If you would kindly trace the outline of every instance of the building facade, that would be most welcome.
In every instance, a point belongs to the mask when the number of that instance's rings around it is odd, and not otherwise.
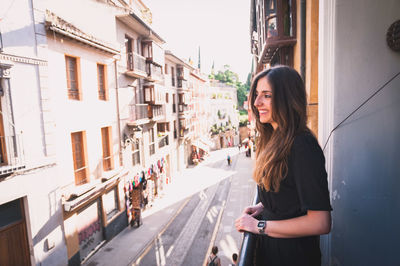
[[[209,121],[211,122],[211,126],[210,130],[215,149],[219,149],[239,144],[239,136],[237,133],[239,126],[237,106],[237,91],[235,87],[212,79],[210,82],[209,96],[211,115]]]

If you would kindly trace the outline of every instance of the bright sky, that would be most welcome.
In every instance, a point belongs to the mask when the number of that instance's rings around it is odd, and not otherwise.
[[[202,72],[208,75],[211,71],[211,68],[214,60],[216,71],[223,69],[223,65],[228,64],[231,70],[239,75],[240,81],[245,82],[251,69],[250,36],[249,38],[250,8],[250,1],[242,0],[146,0],[142,1],[150,8],[153,16],[153,22],[152,26],[153,30],[163,38],[166,42],[165,48],[170,50],[177,56],[187,60],[190,56],[196,66],[198,62],[198,50],[200,45],[201,55],[201,66]]]

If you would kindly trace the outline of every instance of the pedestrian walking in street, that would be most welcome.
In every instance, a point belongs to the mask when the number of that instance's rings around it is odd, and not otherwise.
[[[306,112],[307,106],[306,93],[303,80],[294,69],[284,66],[278,66],[261,72],[254,78],[250,93],[250,104],[256,119],[256,125],[258,133],[255,168],[253,173],[253,177],[257,184],[258,194],[261,202],[256,205],[245,208],[243,213],[235,222],[236,229],[241,232],[246,231],[258,234],[256,265],[283,266],[287,265],[308,266],[321,265],[321,254],[319,244],[319,235],[330,233],[331,225],[331,211],[324,155],[315,136],[307,126],[307,117]]]
[[[233,253],[232,256],[232,262],[234,262],[228,265],[230,266],[236,266],[237,265],[237,261],[238,257],[237,253]]]
[[[231,164],[231,158],[229,154],[227,156],[227,161],[229,167]]]
[[[207,260],[207,266],[221,266],[220,258],[217,255],[218,251],[218,247],[217,246],[213,246],[212,249],[212,251],[210,255]]]

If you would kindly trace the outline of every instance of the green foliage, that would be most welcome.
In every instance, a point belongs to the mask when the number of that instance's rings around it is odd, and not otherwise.
[[[248,114],[247,110],[242,109],[244,110],[239,110],[239,115],[242,116],[246,116],[247,118]]]
[[[211,79],[217,80],[228,85],[233,86],[237,88],[237,97],[239,110],[243,110],[243,103],[247,100],[247,96],[246,95],[248,92],[250,88],[251,78],[251,73],[249,73],[247,79],[246,83],[242,83],[239,81],[238,74],[230,70],[230,66],[228,65],[224,65],[224,69],[218,71],[215,75],[214,70],[213,70],[209,77]],[[222,98],[222,95],[218,95],[217,98]],[[226,95],[225,98],[227,99]]]

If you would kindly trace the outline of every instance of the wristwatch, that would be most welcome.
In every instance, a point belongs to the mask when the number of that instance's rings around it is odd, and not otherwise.
[[[266,222],[265,220],[262,220],[258,222],[257,227],[260,234],[265,234]]]

